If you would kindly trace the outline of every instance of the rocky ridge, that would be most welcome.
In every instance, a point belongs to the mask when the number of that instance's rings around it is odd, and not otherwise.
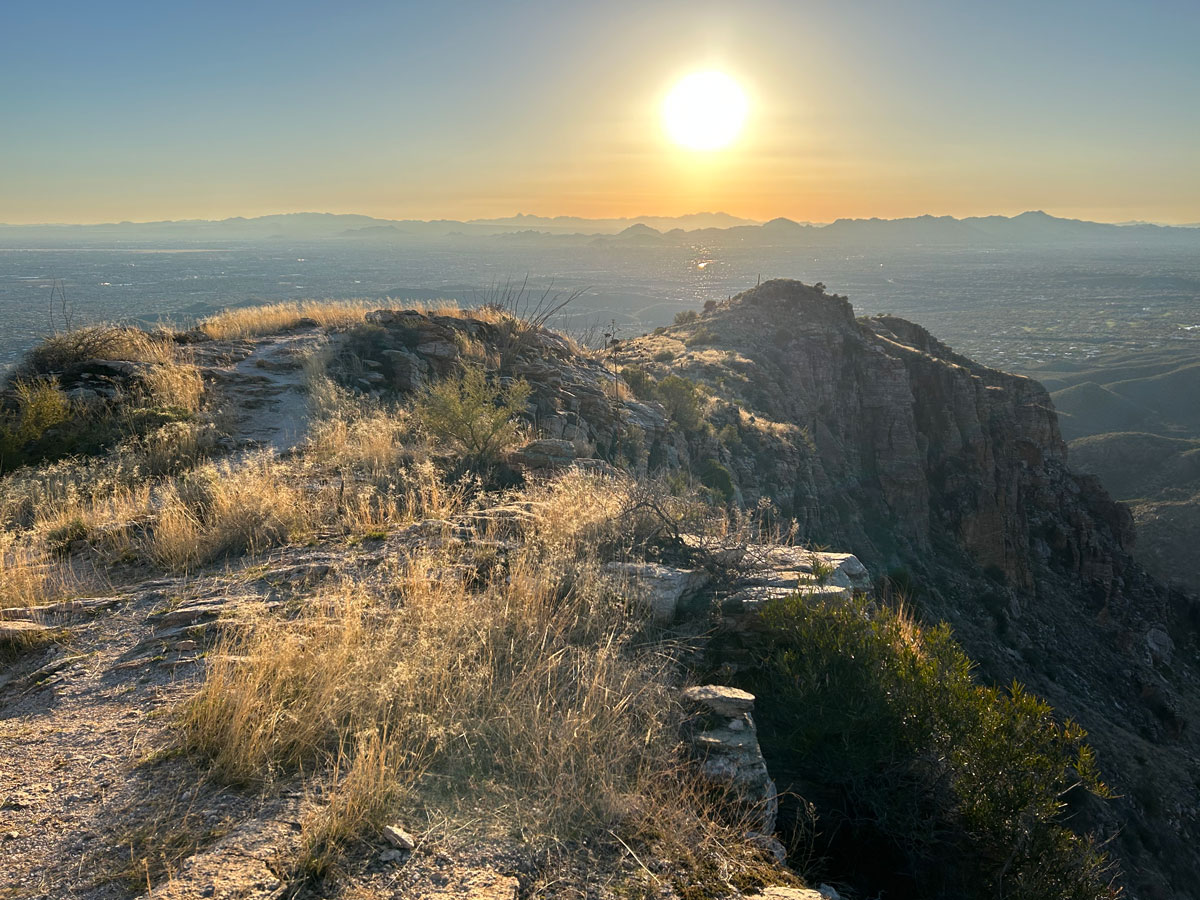
[[[509,458],[514,471],[623,466],[645,473],[726,471],[732,500],[796,522],[796,540],[851,549],[868,563],[884,591],[902,585],[929,618],[949,618],[988,680],[1020,679],[1087,726],[1119,799],[1107,808],[1084,806],[1074,812],[1086,824],[1108,832],[1128,874],[1131,897],[1189,897],[1200,877],[1188,848],[1200,834],[1196,737],[1187,725],[1199,711],[1192,607],[1144,574],[1128,555],[1133,535],[1129,513],[1110,500],[1095,480],[1072,473],[1047,393],[1035,382],[982,367],[950,351],[920,327],[891,317],[857,320],[846,300],[794,282],[768,282],[686,323],[626,342],[603,356],[581,354],[564,339],[538,328],[514,333],[487,319],[390,310],[372,314],[365,336],[321,335],[309,324],[283,339],[201,346],[198,355],[213,381],[223,381],[241,418],[236,445],[292,446],[291,405],[301,392],[296,343],[326,346],[344,384],[360,392],[405,395],[459,368],[482,348],[496,351],[503,378],[525,378],[533,388],[526,416],[540,437]],[[132,731],[120,720],[127,691],[150,709],[185,690],[176,674],[203,669],[202,650],[218,633],[299,594],[334,570],[376,565],[420,536],[417,528],[372,550],[342,555],[291,549],[240,579],[214,573],[176,583],[148,581],[92,607],[42,611],[43,624],[69,628],[87,652],[33,654],[5,676],[5,721],[51,712],[27,765],[49,767],[53,732],[75,719],[99,738],[70,757],[61,780],[70,794],[8,806],[22,815],[9,846],[22,861],[21,883],[80,854],[89,825],[112,817],[116,798],[136,802],[137,784],[114,790],[123,760],[144,752],[156,729],[143,721]],[[724,631],[739,634],[763,599],[801,588],[832,603],[873,580],[855,557],[769,547],[705,547],[745,569],[735,584],[710,584],[706,572],[650,563],[616,563],[604,575],[642,596],[658,622],[673,625],[715,608]],[[700,731],[714,773],[732,771],[767,815],[772,748],[738,738],[751,732],[748,711],[735,703],[728,721]],[[200,873],[262,855],[238,842],[258,840],[254,822],[294,820],[301,798],[286,798],[287,810],[227,809],[208,796],[216,822],[242,822],[191,867]],[[632,395],[634,366],[657,385],[674,376],[695,386],[695,417],[660,394]],[[722,689],[736,690],[738,667],[753,666],[753,654],[711,662]],[[460,869],[511,878],[517,863],[478,858]],[[243,896],[273,896],[269,868],[241,880]],[[407,868],[405,877],[428,878],[449,866],[432,853],[428,868]],[[28,773],[8,771],[5,796],[22,796]],[[468,536],[477,521],[429,524],[430,529]],[[208,874],[169,890],[206,894]],[[86,761],[99,753],[112,758],[93,772]],[[429,891],[452,882],[440,877],[422,883]],[[88,800],[67,815],[70,795]],[[244,389],[248,365],[261,380]],[[261,425],[254,410],[279,415]]]

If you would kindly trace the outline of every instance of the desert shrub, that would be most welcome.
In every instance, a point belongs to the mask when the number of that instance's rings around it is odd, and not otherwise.
[[[1064,794],[1080,786],[1104,795],[1083,730],[1071,722],[1059,723],[1048,705],[1015,684],[1008,690],[979,686],[971,678],[971,663],[944,625],[923,630],[903,613],[857,601],[823,606],[795,596],[769,604],[763,611],[767,649],[752,688],[760,695],[758,713],[769,761],[804,785],[830,838],[827,854],[863,879],[860,890],[898,896],[1093,900],[1111,896],[1105,859],[1089,838],[1072,833],[1064,823]],[[866,853],[873,865],[847,865]]]
[[[531,389],[523,379],[504,383],[490,379],[480,367],[469,367],[459,376],[444,379],[427,387],[417,399],[414,412],[433,440],[447,444],[460,455],[467,469],[488,470],[498,465],[503,450],[515,442],[523,430],[518,418],[524,411]]]
[[[688,432],[694,431],[702,424],[700,395],[694,382],[678,375],[669,375],[658,382],[656,392],[668,415],[679,427]]]
[[[142,329],[110,324],[95,324],[50,335],[29,351],[17,370],[19,377],[59,374],[89,360],[121,360],[160,364],[176,363],[178,350],[169,334],[148,332]]]
[[[167,334],[114,325],[96,325],[50,335],[26,355],[11,384],[13,398],[6,411],[0,411],[0,472],[21,466],[57,460],[74,455],[95,455],[109,451],[126,438],[142,436],[164,424],[190,418],[200,409],[204,393],[202,377]],[[58,373],[68,373],[90,359],[129,361],[142,364],[122,385],[118,395],[108,400],[72,401],[57,383]]]
[[[678,326],[689,324],[696,321],[699,317],[699,313],[695,310],[684,310],[677,313],[674,318],[674,324]]]
[[[724,503],[732,502],[735,496],[735,490],[731,473],[728,469],[716,459],[708,458],[700,465],[699,476],[702,484],[713,492]]]
[[[718,334],[712,330],[706,327],[700,327],[692,334],[687,337],[684,344],[689,347],[710,345],[716,343],[719,338]]]
[[[66,422],[73,412],[71,402],[53,379],[18,380],[14,385],[15,408],[0,412],[0,472],[17,468],[36,456],[31,446],[42,440],[47,431]]]
[[[654,399],[654,381],[652,377],[642,366],[632,364],[621,369],[620,374],[636,397],[643,400]]]
[[[654,354],[653,359],[655,362],[664,363],[672,362],[675,358],[674,352],[668,349],[663,349]]]

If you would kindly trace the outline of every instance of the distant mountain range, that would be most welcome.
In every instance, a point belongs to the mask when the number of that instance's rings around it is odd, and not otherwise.
[[[0,225],[0,241],[21,247],[43,242],[224,242],[286,240],[419,241],[471,238],[558,242],[575,241],[669,244],[700,239],[766,246],[792,245],[997,246],[1060,243],[1175,241],[1200,244],[1200,226],[1166,226],[1141,222],[1108,224],[1055,217],[1037,210],[1011,217],[995,216],[960,218],[927,215],[895,219],[840,219],[828,224],[801,223],[783,217],[760,223],[719,212],[704,212],[680,216],[591,219],[520,214],[505,218],[468,220],[391,220],[350,214],[298,213],[246,218],[98,224]]]

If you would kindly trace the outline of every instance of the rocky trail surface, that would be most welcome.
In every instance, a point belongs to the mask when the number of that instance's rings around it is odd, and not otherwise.
[[[330,343],[330,337],[314,323],[277,335],[251,340],[221,341],[197,345],[195,353],[197,363],[213,396],[212,403],[221,410],[223,427],[236,447],[272,449],[281,453],[290,450],[304,438],[309,420],[309,404],[304,360]]]

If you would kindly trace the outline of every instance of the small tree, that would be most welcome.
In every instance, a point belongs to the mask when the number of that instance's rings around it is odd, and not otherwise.
[[[415,413],[434,440],[447,442],[462,455],[464,464],[475,469],[490,469],[499,462],[501,452],[518,439],[522,427],[516,419],[523,412],[530,393],[530,386],[522,379],[503,384],[490,379],[481,367],[469,367],[459,376],[445,379],[424,389],[417,399]]]
[[[668,375],[657,384],[657,395],[671,419],[687,432],[695,431],[700,426],[702,414],[700,400],[696,386],[692,381],[677,375]]]

